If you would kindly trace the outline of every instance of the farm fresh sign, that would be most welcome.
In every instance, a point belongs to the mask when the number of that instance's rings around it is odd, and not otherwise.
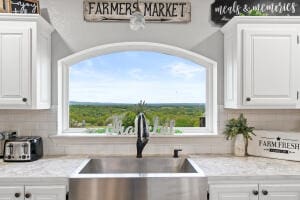
[[[300,161],[300,133],[296,133],[265,131],[255,131],[256,136],[253,136],[253,140],[249,140],[248,149],[248,155],[252,155],[275,158]]]
[[[140,1],[139,5],[140,9],[144,14],[146,21],[155,22],[178,22],[185,23],[190,22],[191,18],[191,4],[186,0],[177,0],[171,1],[163,0],[159,1],[155,0]],[[124,0],[120,1],[116,0],[111,1],[109,0],[84,0],[84,17],[85,21],[93,22],[106,21],[116,21],[129,20],[130,17],[137,8],[137,2],[134,0],[130,0],[126,1]]]

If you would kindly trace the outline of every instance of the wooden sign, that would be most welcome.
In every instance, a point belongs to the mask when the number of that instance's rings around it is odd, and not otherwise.
[[[145,1],[140,1],[139,4],[141,11],[144,15],[146,21],[155,22],[175,22],[186,23],[191,21],[191,4],[186,0],[159,0],[147,0]],[[84,0],[84,6],[83,4],[84,12],[84,20],[89,22],[112,21],[120,21],[124,20],[128,21],[130,17],[137,7],[137,2],[134,0],[111,0]]]
[[[9,12],[14,13],[31,14],[38,14],[40,13],[40,9],[39,2],[38,0],[10,0],[9,11]]]
[[[0,11],[1,13],[6,12],[10,11],[9,10],[9,0],[0,0]]]
[[[211,6],[211,17],[212,21],[218,24],[224,24],[228,21],[235,16],[238,16],[242,14],[247,15],[248,11],[254,10],[258,11],[263,14],[270,16],[300,16],[300,0],[271,0],[273,1],[267,0],[216,0]]]
[[[300,161],[300,133],[292,132],[269,131],[255,131],[256,136],[252,136],[253,140],[249,140],[248,145],[248,154],[250,155],[266,157],[273,158],[289,160]]]

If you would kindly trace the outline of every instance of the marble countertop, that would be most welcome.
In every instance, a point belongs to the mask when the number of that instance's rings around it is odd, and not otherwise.
[[[32,162],[6,162],[0,161],[0,178],[58,178],[68,178],[72,172],[76,170],[87,158],[86,156],[54,156],[52,157],[45,157],[39,160]]]
[[[283,176],[292,176],[300,180],[300,162],[289,161],[256,157],[236,157],[229,155],[191,155],[189,157],[196,162],[208,178],[221,177],[250,177]],[[54,157],[46,157],[37,161],[32,162],[10,163],[0,161],[0,178],[68,178],[83,162],[87,160],[89,156],[56,156]]]
[[[280,176],[292,177],[300,180],[300,162],[283,160],[274,159],[258,157],[248,156],[250,157],[237,157],[230,155],[192,155],[190,156],[203,171],[205,175],[209,178],[240,177],[253,177],[260,178]]]

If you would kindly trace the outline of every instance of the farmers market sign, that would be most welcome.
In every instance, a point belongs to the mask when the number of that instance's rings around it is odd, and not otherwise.
[[[191,3],[187,0],[176,0],[172,1],[168,0],[163,0],[159,1],[155,0],[149,0],[144,1],[140,1],[139,4],[142,13],[144,14],[146,21],[155,22],[175,22],[186,23],[191,21]],[[122,21],[129,20],[130,17],[137,8],[137,2],[134,0],[124,0],[120,1],[116,0],[111,1],[109,0],[84,0],[84,7],[83,5],[84,13],[84,20],[89,22],[110,21]]]

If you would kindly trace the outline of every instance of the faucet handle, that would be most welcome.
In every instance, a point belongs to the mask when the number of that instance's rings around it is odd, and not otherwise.
[[[180,155],[178,155],[181,150],[182,152],[182,149],[174,149],[173,157],[176,158],[180,157],[178,156]]]

